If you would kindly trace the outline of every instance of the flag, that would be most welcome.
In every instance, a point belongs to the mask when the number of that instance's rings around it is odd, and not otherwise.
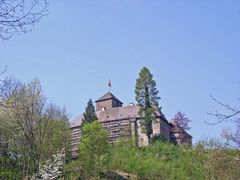
[[[110,80],[109,79],[108,85],[110,89],[112,86],[112,84]]]

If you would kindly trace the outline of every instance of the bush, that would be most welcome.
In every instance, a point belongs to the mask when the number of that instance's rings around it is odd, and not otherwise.
[[[86,178],[91,177],[97,177],[104,171],[106,171],[108,163],[109,153],[109,145],[107,139],[107,133],[106,131],[99,122],[95,121],[91,123],[86,123],[83,127],[83,134],[80,140],[79,153],[79,157],[80,165],[82,169],[82,173],[81,176]]]
[[[113,170],[119,170],[134,174],[136,174],[139,178],[144,179],[204,179],[204,167],[200,158],[196,157],[196,153],[195,153],[190,149],[185,149],[172,145],[165,143],[160,142],[156,142],[148,147],[144,147],[139,149],[130,146],[118,145],[113,148],[112,153],[112,160],[110,166]]]

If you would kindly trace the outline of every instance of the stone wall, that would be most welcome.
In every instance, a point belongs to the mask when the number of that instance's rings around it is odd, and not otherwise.
[[[115,107],[122,107],[122,106],[121,102],[118,101],[114,99],[107,99],[109,100],[101,101],[97,102],[96,105],[96,111],[102,111],[103,108],[110,109],[114,108]]]
[[[160,133],[169,143],[170,141],[170,127],[169,123],[168,123],[164,120],[160,119],[162,120],[159,119],[160,123]]]
[[[108,141],[111,143],[113,143],[117,141],[118,139],[126,137],[131,137],[131,125],[129,120],[128,119],[126,120],[118,120],[102,122],[103,127],[106,128],[106,129],[108,133]]]
[[[108,99],[110,100],[107,100],[99,102],[96,103],[96,111],[102,111],[103,108],[109,109],[112,108],[112,99]]]
[[[79,146],[80,142],[81,132],[80,126],[72,128],[71,127],[72,132],[71,147],[72,156],[75,157],[77,156],[78,152],[77,153]]]

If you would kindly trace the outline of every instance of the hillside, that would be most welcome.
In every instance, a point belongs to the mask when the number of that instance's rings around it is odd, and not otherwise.
[[[240,151],[230,150],[204,150],[202,145],[198,145],[194,150],[190,148],[184,148],[166,143],[160,142],[156,142],[148,147],[141,148],[139,149],[131,146],[131,143],[122,142],[111,147],[111,150],[107,172],[102,172],[101,179],[173,179],[238,179],[240,176]],[[66,165],[65,170],[65,179],[77,179],[81,176],[80,160],[75,160]]]

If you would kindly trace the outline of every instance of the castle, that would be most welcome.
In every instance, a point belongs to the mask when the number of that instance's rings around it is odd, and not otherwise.
[[[96,113],[98,120],[108,132],[108,139],[109,143],[113,143],[120,138],[125,137],[134,137],[135,141],[139,147],[148,145],[148,140],[146,134],[142,132],[142,129],[140,124],[141,118],[139,114],[139,106],[131,103],[127,106],[123,106],[123,103],[111,93],[109,92],[103,96],[96,101]],[[156,136],[160,136],[168,142],[181,145],[192,145],[192,136],[185,131],[178,124],[174,122],[169,122],[161,111],[156,111],[155,113],[156,121],[152,122],[153,132],[152,137]],[[71,151],[73,156],[77,155],[78,146],[80,142],[81,132],[82,116],[80,115],[71,123],[72,137]]]

